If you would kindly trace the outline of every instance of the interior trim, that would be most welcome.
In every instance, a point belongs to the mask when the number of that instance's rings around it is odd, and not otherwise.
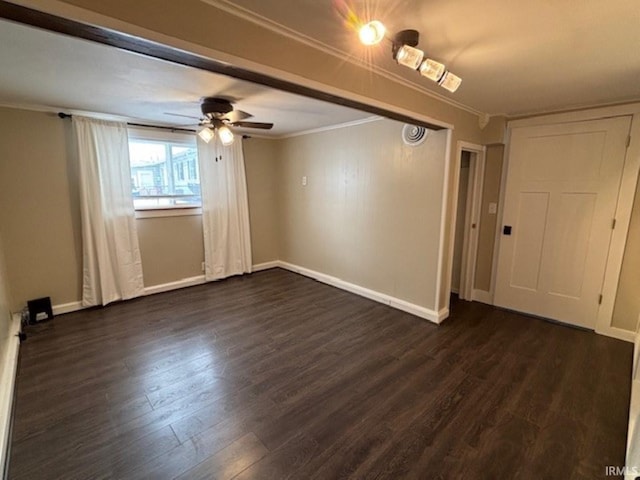
[[[303,275],[321,282],[375,301],[430,321],[437,324],[441,323],[449,314],[448,308],[444,308],[438,311],[426,308],[398,298],[351,283],[336,277],[283,261],[277,261],[277,266],[286,270]]]
[[[292,93],[386,117],[393,120],[417,125],[434,130],[440,130],[446,127],[414,118],[390,109],[383,108],[322,91],[268,75],[207,58],[182,50],[145,39],[98,26],[90,25],[0,0],[0,18],[62,34],[95,42],[155,58],[224,75]]]
[[[317,133],[356,126],[382,120],[384,119],[384,117],[378,116],[373,116],[362,119],[338,124],[330,125],[293,133],[275,137],[277,139],[284,139],[307,135]]]
[[[11,322],[11,326],[6,343],[5,355],[0,370],[0,476],[3,478],[8,478],[8,471],[12,424],[14,401],[14,395],[17,372],[19,349],[20,342],[18,336],[20,330],[21,320],[20,314],[13,314]]]
[[[418,83],[410,81],[401,75],[366,61],[353,55],[349,55],[339,49],[328,44],[308,36],[299,31],[286,26],[278,22],[263,16],[234,3],[229,0],[199,0],[202,2],[266,29],[317,50],[335,57],[341,60],[366,69],[390,80],[455,107],[461,109],[478,116],[480,122],[486,122],[480,129],[484,129],[492,114],[485,113],[433,91]]]

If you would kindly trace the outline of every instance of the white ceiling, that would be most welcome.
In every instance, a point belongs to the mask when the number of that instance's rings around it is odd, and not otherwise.
[[[114,48],[0,20],[0,63],[2,70],[0,77],[0,104],[38,108],[69,113],[85,112],[113,116],[135,121],[172,126],[185,126],[198,121],[166,113],[200,116],[200,98],[207,96],[223,96],[235,101],[235,108],[254,114],[250,121],[275,123],[271,131],[239,129],[256,135],[279,136],[367,118],[370,114],[275,90],[247,82],[119,50]]]
[[[334,5],[346,0],[202,0],[234,10],[246,9],[272,21],[271,27],[281,25],[358,59],[369,59],[376,66],[481,112],[492,114],[516,115],[614,103],[640,99],[640,0],[456,0],[348,0],[354,11],[364,20],[375,18],[385,23],[391,33],[410,28],[420,30],[421,36],[420,47],[431,57],[444,63],[463,78],[462,86],[454,95],[392,61],[388,42],[371,51],[357,44],[355,34],[350,33],[338,16]]]

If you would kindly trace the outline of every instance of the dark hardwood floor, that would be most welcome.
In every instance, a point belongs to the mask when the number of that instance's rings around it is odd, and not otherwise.
[[[308,479],[358,478],[395,479],[604,479],[606,465],[624,465],[632,345],[627,343],[489,307],[480,303],[454,302],[451,317],[441,326],[297,275],[277,269],[72,314],[29,328],[27,342],[21,346],[15,423],[10,463],[10,479]]]

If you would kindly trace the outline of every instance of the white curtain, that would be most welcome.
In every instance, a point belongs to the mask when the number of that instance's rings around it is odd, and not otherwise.
[[[124,123],[103,121],[73,116],[74,134],[77,142],[79,166],[83,252],[83,306],[105,305],[114,301],[132,298],[142,295],[144,290],[142,267],[135,221],[135,213],[132,196],[127,129]]]
[[[207,281],[217,280],[228,276],[251,272],[252,264],[248,201],[242,140],[238,135],[232,145],[225,147],[216,140],[208,144],[198,138],[198,158],[201,175],[201,181],[205,260],[205,277]]]

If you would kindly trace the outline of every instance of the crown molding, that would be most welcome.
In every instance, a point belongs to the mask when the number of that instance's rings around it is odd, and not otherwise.
[[[368,63],[341,50],[311,37],[250,10],[235,4],[230,0],[200,0],[201,2],[259,26],[285,37],[337,58],[343,62],[350,63],[409,88],[442,102],[480,117],[485,113],[432,91],[423,86],[410,81],[398,74],[373,64]]]
[[[356,126],[382,120],[384,119],[384,117],[378,116],[372,116],[366,118],[342,123],[315,128],[283,135],[271,138],[282,139],[291,138],[311,134]]]

